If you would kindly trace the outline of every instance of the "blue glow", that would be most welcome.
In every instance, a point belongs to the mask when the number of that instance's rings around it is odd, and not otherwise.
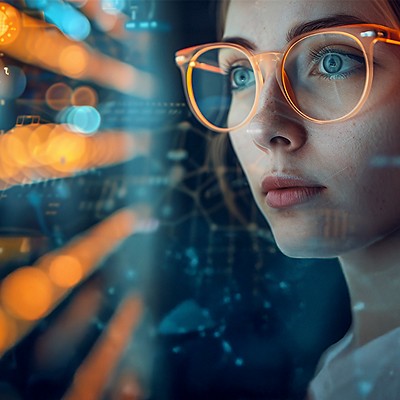
[[[370,393],[373,388],[373,386],[371,382],[367,381],[360,381],[358,387],[359,385],[359,391],[361,395],[366,396]]]
[[[47,20],[55,24],[61,31],[74,40],[85,40],[90,33],[91,28],[89,20],[82,14],[73,7],[67,4],[56,1],[52,1],[44,9],[44,13]]]
[[[57,118],[58,123],[68,124],[72,130],[82,133],[86,134],[90,134],[95,133],[98,129],[101,123],[101,117],[98,111],[94,107],[88,106],[74,106],[63,109],[58,115]]]
[[[170,31],[171,29],[169,25],[163,22],[157,21],[129,21],[125,24],[125,28],[128,30],[151,30],[162,31],[167,32],[165,31]]]
[[[232,351],[232,348],[230,344],[226,341],[224,341],[223,340],[222,345],[224,352],[229,353],[233,352]]]
[[[28,8],[39,9],[44,9],[48,4],[48,0],[25,0],[26,5]]]
[[[109,14],[117,14],[121,12],[125,7],[125,0],[101,0],[101,7],[103,11]]]
[[[215,323],[206,310],[204,310],[193,300],[186,300],[177,306],[163,318],[159,326],[159,333],[165,335],[177,335],[192,332],[197,332],[206,330],[215,326]]]
[[[243,366],[244,362],[245,361],[241,358],[237,358],[235,361],[235,365],[239,367],[239,366]]]
[[[88,106],[82,106],[76,107],[70,107],[67,111],[65,115],[66,120],[64,121],[71,126],[73,130],[83,133],[88,134],[95,133],[98,129],[100,125],[101,121],[101,117],[98,111],[94,107]]]

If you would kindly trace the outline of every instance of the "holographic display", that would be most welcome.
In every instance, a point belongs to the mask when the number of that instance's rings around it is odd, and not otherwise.
[[[0,397],[15,399],[138,399],[161,400],[301,398],[322,350],[340,336],[349,324],[343,278],[332,260],[326,267],[312,268],[321,261],[291,261],[279,253],[269,229],[252,200],[247,183],[226,136],[217,136],[199,126],[187,108],[173,56],[176,50],[187,45],[215,40],[214,2],[205,1],[109,0],[90,1],[27,0],[0,3],[0,279]],[[324,233],[338,236],[346,226],[345,216],[327,215],[326,219],[337,219],[337,227]],[[331,314],[322,327],[313,322]]]

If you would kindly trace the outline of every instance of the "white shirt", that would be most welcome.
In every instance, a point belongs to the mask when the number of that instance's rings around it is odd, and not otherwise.
[[[353,338],[350,333],[339,342],[328,350],[322,361],[322,367],[310,384],[308,394],[308,399],[313,400],[400,400],[400,327],[399,327],[353,350],[346,349]]]

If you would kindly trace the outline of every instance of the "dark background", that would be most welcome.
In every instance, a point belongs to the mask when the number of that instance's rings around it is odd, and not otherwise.
[[[159,230],[150,236],[138,235],[130,239],[86,282],[79,287],[49,316],[40,322],[33,332],[0,360],[0,399],[13,398],[49,400],[59,399],[70,385],[74,373],[99,337],[126,292],[135,287],[142,293],[147,309],[137,340],[121,362],[131,364],[148,388],[148,400],[244,400],[302,399],[321,353],[331,344],[343,336],[350,322],[347,291],[337,262],[333,260],[293,260],[282,255],[273,242],[268,226],[254,204],[246,182],[228,141],[218,164],[211,161],[211,148],[218,145],[215,134],[206,131],[194,120],[184,102],[180,74],[174,63],[173,53],[180,48],[216,40],[215,3],[207,1],[166,1],[158,0],[155,17],[165,29],[151,32],[151,49],[142,62],[143,66],[161,77],[164,85],[157,98],[147,103],[135,98],[128,98],[97,88],[103,108],[103,127],[143,127],[152,130],[151,153],[123,165],[69,179],[18,187],[6,191],[0,199],[1,226],[5,236],[17,232],[34,235],[39,239],[28,259],[7,260],[1,268],[2,276],[20,266],[32,263],[46,251],[60,246],[123,205],[148,202],[161,222]],[[101,307],[88,326],[84,340],[71,350],[65,342],[65,353],[46,368],[38,366],[35,353],[38,341],[87,285],[95,285],[102,294]],[[73,86],[76,82],[24,65],[29,84],[22,98],[33,100],[28,104],[18,100],[8,106],[14,115],[29,114],[52,82],[63,80]],[[104,52],[136,61],[140,45],[121,46],[95,32],[89,40]],[[82,202],[98,204],[99,199],[111,201],[111,209],[81,209]],[[59,213],[50,217],[46,211],[54,200],[61,204]],[[122,198],[107,189],[112,183],[126,190]],[[54,117],[48,109],[36,110],[50,122]],[[226,201],[227,197],[235,202],[237,213],[232,212]],[[121,119],[115,117],[115,109],[123,110]],[[219,178],[223,177],[228,189],[222,189]]]

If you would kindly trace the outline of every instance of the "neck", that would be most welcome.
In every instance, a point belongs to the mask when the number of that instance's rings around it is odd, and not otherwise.
[[[356,347],[360,346],[400,326],[400,230],[397,231],[365,248],[347,253],[339,258],[349,289],[351,302],[353,321],[352,325],[353,343]]]

